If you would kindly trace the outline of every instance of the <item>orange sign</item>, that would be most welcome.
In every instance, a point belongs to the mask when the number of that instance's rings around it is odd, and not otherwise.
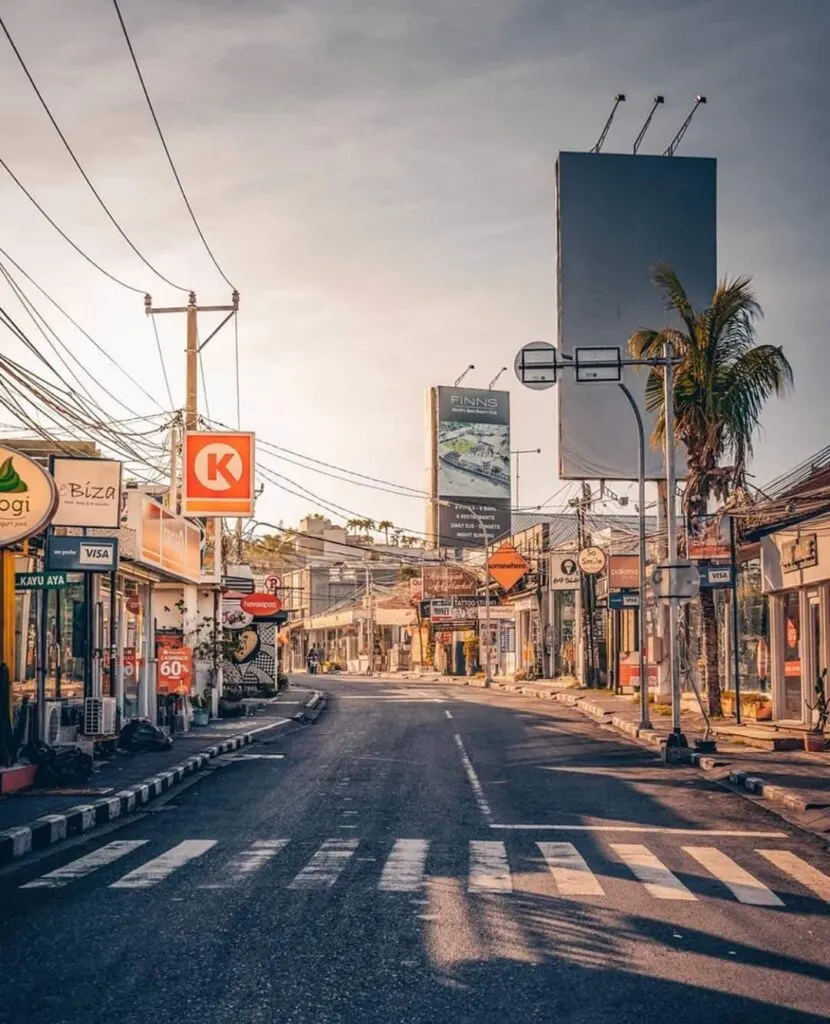
[[[183,481],[182,514],[188,516],[211,517],[249,517],[254,513],[255,434],[247,432],[189,432],[185,433],[183,449]]]
[[[508,591],[529,571],[530,565],[521,554],[509,543],[505,543],[489,558],[488,565],[489,574],[503,590]]]
[[[270,618],[278,614],[282,608],[282,600],[274,595],[266,593],[255,593],[242,596],[240,603],[242,610],[255,618]]]
[[[201,532],[197,527],[182,516],[178,516],[147,495],[136,492],[130,498],[138,503],[137,517],[128,519],[128,524],[137,529],[137,541],[140,561],[187,580],[199,582],[201,570]]]
[[[185,646],[164,646],[159,648],[157,659],[158,668],[157,679],[157,693],[185,693],[190,691],[192,679],[193,657],[192,648]]]

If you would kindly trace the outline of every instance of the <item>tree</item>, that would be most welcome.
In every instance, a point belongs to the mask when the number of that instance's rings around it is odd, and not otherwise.
[[[394,527],[394,523],[389,520],[382,520],[377,523],[377,531],[384,533],[385,542],[388,546],[389,542],[389,536],[390,532]]]
[[[366,518],[359,521],[364,532],[366,539],[370,539],[371,533],[375,528],[375,522],[370,518]]]
[[[363,525],[364,521],[358,518],[351,518],[346,523],[346,528],[347,532],[352,531],[356,534],[360,530]]]
[[[653,283],[663,291],[666,310],[677,314],[683,326],[637,331],[628,341],[631,354],[638,359],[662,355],[666,341],[672,342],[674,354],[684,360],[674,370],[674,437],[686,447],[688,473],[684,498],[684,512],[689,519],[707,513],[711,499],[722,501],[744,486],[746,470],[763,408],[768,399],[789,389],[793,380],[792,369],[780,346],[757,344],[757,323],[763,313],[748,276],[721,280],[707,309],[694,310],[674,269],[660,263],[653,270]],[[718,631],[713,591],[702,589],[700,598],[703,628],[704,678],[711,715],[722,714],[717,645]],[[651,443],[656,447],[663,444],[666,431],[662,367],[649,370],[645,396],[646,410],[657,414]]]

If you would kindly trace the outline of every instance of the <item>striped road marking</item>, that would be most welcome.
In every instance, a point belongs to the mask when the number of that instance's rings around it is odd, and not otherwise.
[[[469,891],[490,892],[512,892],[512,881],[507,854],[504,843],[500,841],[470,841],[470,860]]]
[[[782,871],[810,890],[826,902],[830,903],[830,878],[810,864],[789,851],[779,850],[759,849],[755,851],[765,858]]]
[[[133,841],[114,841],[94,851],[25,884],[21,888],[27,889],[42,888],[55,889],[63,887],[76,880],[85,877],[98,869],[114,862],[146,844],[149,840],[135,840]]]
[[[359,839],[355,838],[327,839],[316,852],[308,863],[292,881],[288,888],[295,889],[322,888],[333,886],[348,862],[353,856],[359,845]]]
[[[397,839],[383,869],[379,884],[379,890],[394,892],[409,892],[418,890],[423,883],[425,864],[429,847],[429,841],[416,839]]]
[[[573,845],[569,843],[554,843],[538,842],[537,844],[549,868],[560,894],[564,896],[579,895],[592,895],[601,896],[605,895],[604,890],[588,866],[586,862]]]
[[[731,891],[739,902],[757,906],[775,906],[780,907],[784,905],[780,898],[762,883],[725,854],[713,847],[683,847],[684,851],[696,860]]]
[[[216,845],[217,840],[185,840],[159,856],[130,872],[112,884],[109,888],[147,889],[164,880],[176,870],[192,860],[201,856]]]
[[[275,857],[289,842],[285,839],[267,839],[256,841],[247,849],[240,852],[230,863],[230,867],[239,875],[244,877],[258,870]]]
[[[640,881],[644,883],[646,890],[657,899],[689,901],[697,900],[695,896],[646,846],[635,844],[610,844],[613,850]]]

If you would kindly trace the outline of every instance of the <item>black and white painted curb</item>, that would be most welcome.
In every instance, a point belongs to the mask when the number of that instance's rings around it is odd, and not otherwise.
[[[110,796],[71,808],[61,813],[42,816],[25,825],[0,832],[0,865],[7,864],[32,852],[40,850],[135,812],[170,789],[190,775],[206,766],[213,759],[249,745],[258,733],[290,723],[292,719],[285,719],[235,736],[195,754],[178,764]]]

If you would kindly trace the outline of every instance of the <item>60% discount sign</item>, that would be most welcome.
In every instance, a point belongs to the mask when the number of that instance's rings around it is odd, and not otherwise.
[[[162,693],[186,693],[190,691],[192,679],[193,659],[193,653],[191,648],[186,646],[169,646],[159,648],[157,660],[158,667],[157,692]]]

